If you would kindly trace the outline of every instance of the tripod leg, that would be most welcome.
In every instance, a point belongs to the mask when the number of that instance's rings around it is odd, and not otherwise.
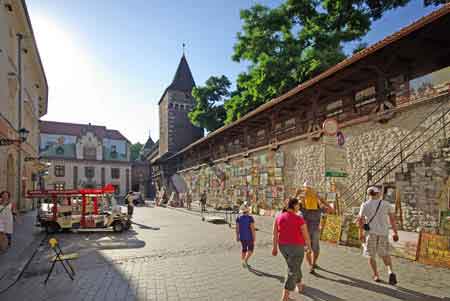
[[[75,272],[72,266],[69,261],[69,260],[66,259],[60,262],[63,264],[64,267],[64,263],[67,264],[70,269],[72,273],[72,275],[75,275]],[[64,256],[64,254],[60,248],[58,246],[59,252],[60,254]]]
[[[72,275],[67,268],[65,264],[65,259],[61,258],[60,255],[61,254],[63,255],[61,251],[62,250],[60,250],[56,258],[56,260],[60,261],[61,264],[72,281],[74,280],[73,276]]]
[[[56,262],[57,258],[58,260],[59,255],[55,250],[56,256],[56,257],[51,266],[51,269],[50,269],[44,282],[44,284],[47,284],[47,282],[55,266]]]

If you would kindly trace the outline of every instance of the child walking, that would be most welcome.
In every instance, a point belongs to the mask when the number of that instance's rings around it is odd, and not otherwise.
[[[245,268],[249,267],[248,261],[254,251],[254,247],[256,235],[255,225],[254,218],[249,214],[250,208],[244,203],[240,208],[240,216],[237,217],[236,222],[236,240],[241,242],[242,247],[242,251],[241,256],[242,266]]]

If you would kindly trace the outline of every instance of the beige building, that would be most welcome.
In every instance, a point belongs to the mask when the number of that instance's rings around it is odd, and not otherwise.
[[[31,202],[24,201],[26,190],[31,189],[36,185],[39,166],[37,159],[38,155],[39,127],[38,123],[40,118],[47,113],[48,93],[48,87],[47,82],[33,32],[25,1],[21,0],[0,0],[0,138],[3,144],[0,148],[0,190],[9,190],[20,209],[26,209],[31,207]],[[30,132],[24,143],[17,143],[9,144],[14,140],[19,140],[19,131],[23,128]]]
[[[45,121],[40,121],[40,155],[42,160],[50,163],[48,173],[43,182],[44,189],[59,189],[98,188],[110,184],[116,187],[116,193],[121,196],[131,189],[131,178],[130,143],[120,132],[102,126]]]

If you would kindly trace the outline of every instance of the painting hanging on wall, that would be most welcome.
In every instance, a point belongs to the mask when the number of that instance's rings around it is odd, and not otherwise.
[[[275,157],[276,167],[284,167],[284,153],[282,151],[278,151],[275,153]]]

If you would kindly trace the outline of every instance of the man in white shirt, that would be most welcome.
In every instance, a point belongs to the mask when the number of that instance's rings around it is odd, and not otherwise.
[[[361,206],[358,218],[358,222],[360,227],[360,238],[363,243],[365,256],[369,257],[369,265],[372,269],[374,281],[379,282],[381,281],[377,270],[376,255],[380,256],[388,270],[389,278],[389,284],[393,285],[397,284],[396,276],[393,272],[392,267],[392,263],[390,255],[389,240],[389,224],[390,224],[394,233],[393,236],[394,241],[398,240],[397,226],[396,225],[395,216],[391,204],[381,199],[381,192],[379,188],[374,186],[367,189],[368,200],[364,202]]]

